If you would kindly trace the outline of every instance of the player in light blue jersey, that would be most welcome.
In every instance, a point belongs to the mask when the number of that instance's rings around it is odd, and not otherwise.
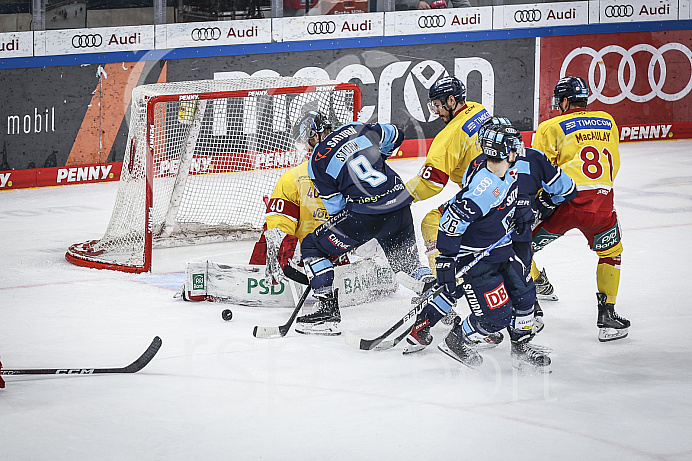
[[[296,331],[306,334],[340,335],[338,327],[341,317],[336,294],[332,286],[334,277],[333,266],[328,257],[340,255],[372,239],[376,239],[382,248],[394,273],[403,272],[417,284],[414,289],[419,295],[435,283],[431,270],[421,265],[415,237],[410,205],[413,199],[399,175],[390,168],[386,161],[400,146],[405,136],[395,125],[378,123],[372,124],[353,122],[333,130],[323,125],[321,113],[313,112],[305,117],[298,131],[298,140],[312,149],[307,172],[331,218],[303,239],[301,250],[310,284],[318,301],[316,312],[296,318]]]
[[[524,149],[520,133],[511,126],[491,126],[484,131],[479,141],[486,158],[469,167],[464,176],[464,187],[449,203],[440,220],[437,245],[440,253],[436,261],[437,283],[445,289],[424,307],[407,339],[409,353],[423,348],[432,342],[430,328],[446,315],[461,296],[466,296],[472,312],[463,320],[456,316],[453,328],[438,348],[451,357],[470,367],[481,366],[482,358],[478,352],[479,346],[486,343],[491,334],[507,328],[510,336],[513,362],[518,369],[528,366],[542,372],[550,372],[550,360],[545,349],[531,345],[535,287],[528,268],[514,253],[511,238],[504,236],[512,224],[520,235],[532,226],[533,214],[529,205],[518,206],[518,170],[515,162]],[[497,241],[501,243],[465,274],[461,285],[457,285],[456,272]]]

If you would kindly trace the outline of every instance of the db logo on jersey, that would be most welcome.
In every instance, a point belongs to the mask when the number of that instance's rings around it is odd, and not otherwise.
[[[489,308],[492,310],[502,306],[507,302],[509,298],[503,283],[501,283],[497,288],[491,291],[484,294],[484,297]]]

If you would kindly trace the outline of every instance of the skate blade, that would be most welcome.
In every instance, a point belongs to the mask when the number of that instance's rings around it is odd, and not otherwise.
[[[559,300],[558,296],[554,293],[553,293],[549,295],[537,293],[535,297],[539,300],[548,301],[557,301]]]
[[[444,341],[438,344],[438,349],[453,359],[472,369],[477,369],[483,362],[482,356],[478,355],[477,357],[479,361],[477,363],[473,363],[461,360],[459,357],[450,350]]]
[[[617,329],[611,328],[599,328],[599,334],[598,338],[600,342],[606,342],[624,338],[628,336],[628,328]]]
[[[425,349],[428,346],[426,346],[419,344],[409,344],[407,343],[404,348],[401,354],[408,355],[419,352]]]
[[[297,324],[294,330],[298,333],[308,335],[334,336],[342,335],[337,323],[331,322],[323,322],[325,323],[307,324]]]
[[[527,363],[519,359],[512,357],[512,363],[513,367],[519,372],[523,374],[529,375],[536,374],[551,374],[552,372],[551,365],[543,366],[538,366]]]

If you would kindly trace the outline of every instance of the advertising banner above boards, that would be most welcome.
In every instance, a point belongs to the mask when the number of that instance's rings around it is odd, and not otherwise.
[[[548,3],[528,4],[506,5],[499,7],[495,7],[493,19],[493,29],[564,26],[585,24],[589,23],[589,2],[561,2],[559,3]]]
[[[0,34],[0,58],[23,57],[33,56],[34,52],[33,37],[33,32],[11,32]]]
[[[630,1],[614,0],[590,0],[590,23],[599,23],[657,21],[684,19],[688,19],[690,16],[680,17],[679,13],[683,8],[687,14],[689,10],[689,2],[685,1],[678,2],[674,1],[646,0],[634,0]]]
[[[551,95],[558,79],[567,75],[576,75],[584,78],[590,87],[589,108],[608,111],[620,125],[646,124],[655,121],[668,123],[677,122],[687,122],[692,120],[692,30],[606,34],[592,36],[581,36],[578,45],[571,36],[543,37],[540,42],[540,95]],[[557,114],[551,109],[548,97],[539,99],[539,121]]]
[[[323,16],[306,16],[272,19],[272,39],[276,42],[309,40],[355,38],[384,36],[384,13],[361,13],[359,14],[347,14]]]
[[[385,21],[384,36],[390,36],[435,33],[444,33],[463,32],[475,30],[491,30],[493,26],[493,7],[482,7],[405,11],[385,13]]]
[[[157,49],[169,49],[205,46],[220,46],[271,42],[272,32],[272,20],[268,19],[253,20],[216,21],[202,22],[169,24],[163,26],[156,26],[155,44]]]
[[[40,56],[125,51],[154,50],[154,25],[144,26],[113,27],[38,31],[33,32],[34,36],[34,56]]]
[[[300,41],[463,32],[483,30],[565,26],[587,24],[679,20],[692,19],[691,0],[591,0],[583,1],[540,3],[463,8],[325,15],[248,20],[218,21],[151,25],[4,33],[0,34],[0,58],[24,57],[148,50],[158,50],[210,46],[244,45],[262,43]]]

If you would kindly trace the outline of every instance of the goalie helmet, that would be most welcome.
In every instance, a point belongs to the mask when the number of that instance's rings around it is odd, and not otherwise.
[[[584,79],[580,77],[570,76],[566,76],[559,80],[554,89],[554,94],[552,104],[553,109],[556,110],[560,109],[560,103],[565,96],[570,102],[579,101],[588,101],[589,93],[589,89]]]
[[[319,133],[322,133],[326,130],[331,130],[332,126],[331,122],[324,114],[319,111],[310,111],[302,117],[299,123],[294,126],[294,138],[296,142],[305,143]]]
[[[510,125],[489,125],[479,137],[479,142],[482,150],[486,157],[500,160],[508,158],[510,150],[515,150],[518,155],[522,155],[524,150],[524,146],[521,133],[516,129]]]
[[[429,90],[429,94],[428,107],[432,113],[437,113],[434,109],[433,101],[439,100],[444,104],[450,95],[454,96],[457,102],[463,102],[466,98],[466,87],[457,77],[448,76],[440,79],[431,86]]]

